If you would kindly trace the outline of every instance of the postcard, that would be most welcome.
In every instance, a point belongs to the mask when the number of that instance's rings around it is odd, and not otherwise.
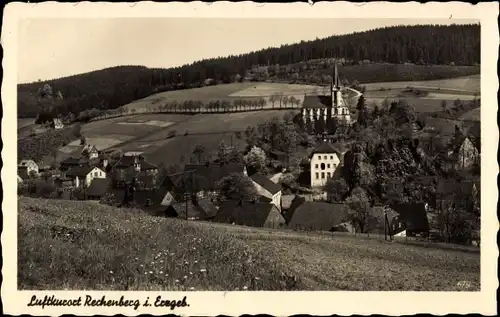
[[[322,315],[382,314],[389,315],[469,313],[495,315],[497,280],[497,126],[498,6],[492,3],[370,3],[328,2],[283,4],[220,1],[210,4],[200,2],[174,3],[10,3],[5,7],[1,40],[4,52],[2,90],[3,269],[2,298],[5,313],[39,315],[137,315],[142,314],[196,316],[263,314],[282,316],[299,314]]]

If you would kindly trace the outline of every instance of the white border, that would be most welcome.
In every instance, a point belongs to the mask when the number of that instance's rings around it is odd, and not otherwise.
[[[477,5],[456,2],[440,3],[388,3],[384,2],[360,4],[344,2],[307,4],[303,3],[279,4],[231,3],[222,1],[210,4],[198,2],[186,3],[164,3],[142,2],[134,4],[124,3],[64,3],[48,2],[36,4],[22,3],[10,3],[5,7],[1,40],[4,51],[2,93],[3,110],[2,129],[2,138],[4,145],[2,153],[3,167],[1,172],[4,194],[2,209],[4,218],[2,241],[4,263],[3,268],[2,300],[5,314],[55,315],[62,314],[92,315],[96,314],[111,315],[117,314],[132,315],[147,313],[156,315],[173,313],[183,315],[234,315],[263,313],[282,316],[296,314],[327,315],[375,314],[398,315],[429,313],[439,315],[451,313],[480,313],[493,316],[496,312],[497,264],[498,251],[496,241],[498,222],[496,215],[496,202],[498,198],[496,182],[498,167],[496,160],[498,133],[496,122],[498,80],[496,72],[499,38],[497,23],[498,7],[497,3],[481,3]],[[20,18],[37,18],[179,17],[286,18],[372,18],[429,19],[433,18],[478,19],[481,24],[481,72],[482,172],[487,177],[482,177],[481,266],[481,291],[468,293],[444,292],[205,292],[163,292],[161,297],[180,298],[187,294],[190,307],[173,310],[141,307],[138,311],[128,308],[96,308],[80,307],[64,310],[57,307],[47,307],[42,310],[25,306],[33,294],[40,296],[51,294],[62,297],[84,296],[87,292],[70,291],[46,292],[17,291],[17,253],[16,246],[17,240],[16,189],[14,185],[17,156],[16,134],[17,36],[17,23]],[[154,298],[160,292],[88,292],[94,296],[105,293],[107,297],[119,298],[121,294],[139,299]]]

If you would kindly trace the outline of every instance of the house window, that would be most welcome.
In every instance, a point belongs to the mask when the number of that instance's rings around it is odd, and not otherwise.
[[[324,159],[327,160],[327,156],[325,154]]]
[[[321,163],[321,170],[324,170],[325,168],[325,163]]]
[[[315,168],[317,169],[318,168],[318,164],[315,164]]]
[[[327,174],[328,179],[329,178],[331,178],[331,173],[329,171]]]
[[[330,156],[330,160],[333,160],[333,156]]]
[[[316,175],[316,179],[319,179],[319,173],[315,173]]]
[[[323,171],[321,174],[321,179],[324,179],[325,178],[325,174]]]
[[[327,168],[330,168],[330,164],[327,164]]]
[[[337,166],[336,164],[333,164],[333,165],[334,170]]]
[[[321,156],[319,154],[318,159],[321,160]]]
[[[96,178],[98,176],[98,172],[95,172],[94,175]]]

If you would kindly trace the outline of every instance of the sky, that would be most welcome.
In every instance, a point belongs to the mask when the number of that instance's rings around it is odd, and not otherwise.
[[[18,32],[18,83],[23,83],[57,78],[120,65],[137,65],[162,68],[174,67],[206,58],[245,53],[261,49],[310,40],[395,25],[438,24],[455,24],[476,23],[472,20],[464,20],[354,19],[280,19],[162,18],[84,18],[77,19],[32,18],[20,20]]]

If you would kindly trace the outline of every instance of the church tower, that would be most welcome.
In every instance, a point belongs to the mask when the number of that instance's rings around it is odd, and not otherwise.
[[[339,80],[337,64],[335,62],[335,67],[333,76],[331,84],[331,94],[332,100],[331,113],[331,117],[347,123],[351,123],[351,119],[349,109],[345,103],[343,99],[340,84],[340,80]]]

